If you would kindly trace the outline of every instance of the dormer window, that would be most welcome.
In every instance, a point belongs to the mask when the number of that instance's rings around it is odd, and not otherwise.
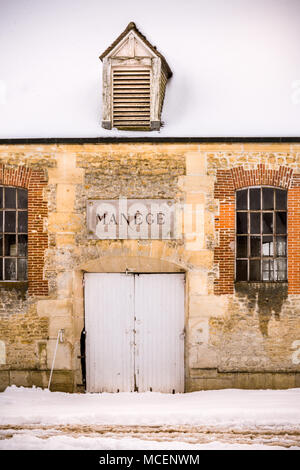
[[[102,126],[106,129],[134,130],[141,131],[159,130],[161,126],[161,114],[165,93],[166,84],[172,73],[165,59],[147,40],[139,31],[134,23],[130,23],[125,30],[100,57],[103,62],[103,107]]]

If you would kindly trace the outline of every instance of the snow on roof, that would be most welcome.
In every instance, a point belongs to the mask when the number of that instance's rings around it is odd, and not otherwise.
[[[102,60],[109,54],[113,51],[113,50],[129,32],[130,31],[134,31],[149,48],[153,51],[155,55],[161,58],[164,64],[169,78],[172,76],[172,72],[165,58],[162,54],[158,52],[157,48],[151,44],[143,34],[139,31],[134,22],[130,22],[125,29],[109,47],[101,54],[99,58]]]
[[[34,0],[0,0],[0,138],[95,137],[269,137],[289,136],[300,136],[300,61],[299,57],[300,31],[300,3],[296,0],[226,0],[189,0],[185,2],[170,0],[134,0],[107,2],[95,0],[53,0],[49,2]],[[144,132],[132,132],[116,130],[106,130],[101,127],[102,80],[102,64],[97,57],[111,43],[131,20],[164,55],[174,74],[168,82],[162,116],[164,124],[160,131]]]

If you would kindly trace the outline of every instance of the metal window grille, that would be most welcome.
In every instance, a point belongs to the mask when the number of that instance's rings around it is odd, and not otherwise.
[[[263,187],[252,187],[236,191],[236,281],[261,281],[266,282],[281,281],[283,282],[287,280],[287,191],[282,189]]]
[[[28,236],[28,197],[27,190],[8,186],[0,186],[0,281],[22,281],[27,280],[27,258]]]

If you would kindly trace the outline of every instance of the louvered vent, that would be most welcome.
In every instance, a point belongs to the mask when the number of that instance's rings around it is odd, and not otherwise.
[[[144,69],[123,69],[121,70],[113,70],[113,127],[121,129],[138,129],[136,130],[150,129],[150,70]]]

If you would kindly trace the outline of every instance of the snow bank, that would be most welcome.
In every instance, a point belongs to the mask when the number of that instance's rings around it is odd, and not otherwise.
[[[70,394],[59,392],[53,392],[36,388],[26,388],[13,386],[0,393],[0,425],[24,425],[28,424],[49,425],[75,424],[104,425],[193,425],[209,427],[242,429],[263,426],[277,427],[291,429],[300,429],[300,389],[278,390],[249,390],[231,389],[211,391],[204,391],[182,394],[139,393],[99,394]]]

